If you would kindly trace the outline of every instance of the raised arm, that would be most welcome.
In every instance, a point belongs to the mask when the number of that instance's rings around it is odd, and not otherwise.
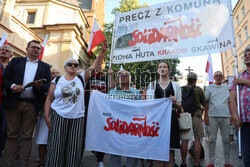
[[[86,84],[88,82],[90,78],[93,74],[97,68],[99,64],[101,64],[105,55],[105,54],[108,49],[108,45],[106,41],[104,41],[102,45],[101,52],[99,56],[97,56],[97,57],[93,64],[87,69],[86,70],[84,74],[84,79]]]

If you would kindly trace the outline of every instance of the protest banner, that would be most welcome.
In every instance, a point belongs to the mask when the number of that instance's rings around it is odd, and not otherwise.
[[[170,98],[166,98],[151,100],[133,100],[115,99],[118,97],[99,92],[94,90],[91,94],[88,113],[87,124],[87,129],[85,145],[85,149],[91,151],[97,151],[112,154],[145,159],[151,159],[165,161],[169,161],[170,132],[172,105]]]
[[[177,1],[171,1],[151,6],[138,9],[128,12],[119,14],[115,18],[112,48],[112,63],[116,64],[134,62],[185,57],[203,55],[210,53],[216,53],[228,50],[233,47],[233,35],[231,17],[231,4],[230,0],[179,0]]]

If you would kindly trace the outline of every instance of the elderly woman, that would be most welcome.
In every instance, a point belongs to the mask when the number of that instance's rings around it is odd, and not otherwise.
[[[128,71],[123,70],[119,71],[117,75],[118,87],[117,87],[113,89],[108,93],[121,99],[140,100],[141,100],[141,96],[139,91],[137,89],[130,87],[130,74]],[[120,167],[122,166],[121,157],[120,155],[113,155],[113,153],[110,157],[110,167]],[[137,167],[139,164],[139,159],[131,157],[127,157],[126,163],[126,167]],[[123,149],[125,148],[120,148]]]
[[[155,81],[149,84],[147,94],[147,98],[157,98],[155,99],[170,97],[173,103],[173,108],[176,108],[176,109],[181,107],[181,90],[179,85],[169,79],[169,75],[171,71],[170,67],[168,63],[164,61],[162,61],[158,64],[157,69],[157,71],[160,77],[158,81]],[[176,149],[180,149],[180,141],[179,126],[178,121],[177,114],[175,109],[173,109],[172,112],[171,124],[170,145],[170,161],[168,162],[160,161],[156,161],[156,166],[159,167],[164,167],[169,166],[167,167],[172,167],[174,163],[174,150]]]
[[[84,100],[84,88],[92,74],[98,66],[102,61],[105,53],[108,47],[105,41],[102,46],[101,53],[97,58],[91,67],[86,70],[78,75],[77,76],[77,72],[79,64],[77,60],[72,58],[65,61],[64,65],[64,69],[66,73],[64,76],[58,77],[53,80],[50,86],[47,98],[44,106],[46,123],[50,131],[48,141],[47,148],[47,152],[45,162],[45,166],[50,167],[62,166],[69,167],[77,167],[81,166],[81,161],[83,153],[84,139],[84,113],[85,109]],[[51,118],[49,116],[51,111]]]

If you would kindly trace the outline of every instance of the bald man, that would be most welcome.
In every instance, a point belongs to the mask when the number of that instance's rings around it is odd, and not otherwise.
[[[217,134],[219,127],[222,138],[224,153],[225,164],[224,167],[232,167],[230,164],[230,137],[229,139],[230,133],[230,117],[231,117],[229,109],[229,102],[230,96],[229,87],[230,86],[223,84],[224,77],[222,72],[217,70],[214,74],[214,84],[209,85],[206,90],[205,92],[205,96],[208,103],[205,109],[205,125],[209,125],[210,131],[211,142],[209,144],[209,150],[210,164],[206,167],[214,167],[215,159],[215,149],[217,138]]]

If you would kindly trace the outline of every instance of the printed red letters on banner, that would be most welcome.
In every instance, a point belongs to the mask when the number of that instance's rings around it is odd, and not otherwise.
[[[153,126],[151,126],[147,125],[146,120],[146,116],[143,118],[136,118],[136,117],[131,120],[136,121],[144,121],[144,124],[141,124],[132,122],[128,123],[119,119],[115,120],[113,120],[113,117],[111,117],[107,118],[106,123],[107,121],[108,126],[104,126],[104,130],[107,131],[114,131],[119,133],[120,134],[129,134],[132,136],[136,136],[143,137],[141,136],[148,137],[155,137],[159,136],[158,131],[160,129],[159,124],[158,122],[152,122]]]
[[[133,39],[134,37],[134,41],[130,41],[127,43],[131,46],[135,46],[137,43],[141,43],[141,42],[150,44],[158,42],[159,43],[163,39],[164,42],[172,42],[170,41],[178,42],[178,37],[179,35],[179,39],[183,40],[184,39],[195,38],[201,36],[202,34],[200,31],[202,24],[200,24],[200,22],[199,18],[193,19],[192,17],[191,21],[191,25],[185,24],[183,26],[181,19],[181,15],[179,18],[169,21],[168,21],[163,24],[168,26],[166,27],[162,27],[159,32],[159,30],[155,28],[150,29],[146,29],[142,32],[138,30],[135,30],[132,34]],[[179,27],[176,25],[168,25],[176,22],[179,21]]]

